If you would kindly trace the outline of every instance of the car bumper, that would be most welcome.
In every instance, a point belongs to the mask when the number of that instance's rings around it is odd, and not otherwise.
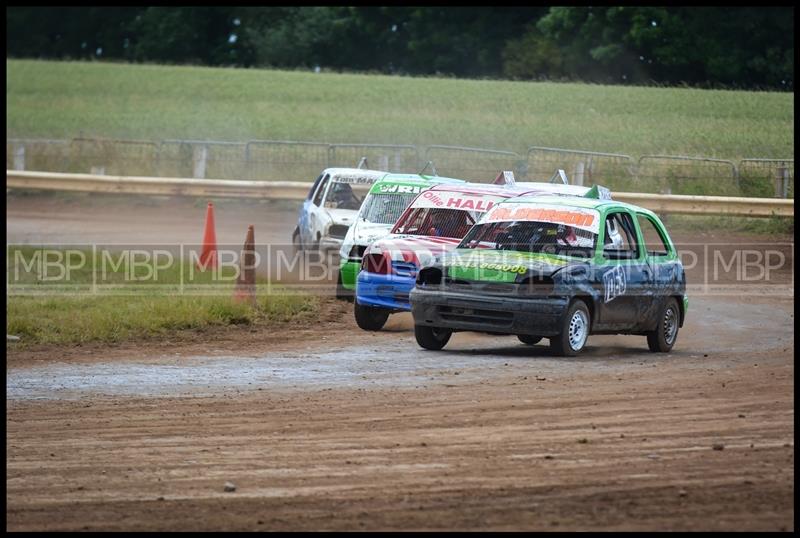
[[[380,307],[400,311],[409,311],[411,307],[409,301],[409,293],[415,284],[415,277],[371,273],[364,271],[360,271],[357,276],[356,295],[356,301],[362,305]]]
[[[411,311],[416,325],[480,332],[496,332],[520,335],[554,336],[560,333],[564,317],[569,304],[569,299],[564,297],[520,298],[477,296],[454,292],[421,290],[415,287],[410,294]]]
[[[356,279],[361,265],[360,261],[349,260],[339,266],[342,279],[342,285],[345,289],[352,290],[356,289]]]
[[[319,244],[319,250],[323,251],[334,250],[339,251],[341,247],[343,242],[343,238],[339,239],[325,236],[321,238]]]

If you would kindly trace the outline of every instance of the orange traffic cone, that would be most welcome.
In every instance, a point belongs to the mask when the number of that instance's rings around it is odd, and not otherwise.
[[[233,297],[238,302],[249,302],[252,306],[256,307],[255,282],[255,259],[254,236],[254,225],[249,225],[245,242],[240,258],[240,270]]]
[[[198,269],[202,271],[210,267],[213,268],[218,268],[218,263],[213,204],[212,202],[208,202],[202,249],[198,264]]]

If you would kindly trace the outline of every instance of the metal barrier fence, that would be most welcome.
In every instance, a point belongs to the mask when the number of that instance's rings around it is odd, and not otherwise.
[[[70,142],[68,172],[80,172],[87,171],[91,173],[114,175],[128,174],[133,175],[146,175],[157,174],[157,167],[159,152],[159,144],[151,141],[137,140],[115,140],[109,139],[75,138]]]
[[[245,152],[245,158],[247,165],[246,179],[255,180],[280,180],[291,179],[311,181],[316,178],[323,169],[329,166],[329,145],[324,143],[287,141],[259,140],[247,142]]]
[[[133,176],[176,177],[278,181],[312,181],[325,167],[355,167],[362,158],[367,158],[367,168],[396,172],[417,173],[430,161],[437,174],[489,184],[501,170],[513,170],[518,180],[547,181],[558,167],[566,170],[571,183],[590,186],[597,183],[616,191],[631,192],[794,198],[794,159],[742,159],[736,164],[731,160],[665,155],[644,155],[635,160],[629,155],[537,146],[529,147],[524,157],[512,151],[453,146],[435,145],[419,148],[413,145],[355,144],[269,140],[230,142],[207,140],[166,140],[160,141],[80,138],[69,140],[39,139],[7,139],[7,169]]]
[[[745,196],[758,197],[794,198],[794,159],[741,159],[738,168],[741,189]]]
[[[509,151],[453,146],[432,145],[425,150],[425,162],[432,161],[439,175],[452,177],[482,183],[491,183],[501,170],[514,170],[516,176],[520,179],[527,179],[527,170],[524,164],[524,160],[517,153]]]
[[[639,158],[636,169],[636,175],[638,183],[649,188],[648,192],[660,192],[666,194],[702,194],[712,192],[716,195],[740,196],[737,170],[735,164],[731,161],[711,158],[661,155],[644,155]]]
[[[40,139],[8,139],[7,144],[7,167],[11,167],[15,170],[31,170],[68,172],[70,163],[70,142],[66,140]]]
[[[328,166],[335,167],[351,167],[362,158],[367,158],[367,168],[375,170],[388,171],[399,173],[412,173],[420,171],[419,160],[419,155],[416,147],[409,145],[359,144],[330,144],[328,148]]]
[[[644,192],[639,185],[632,185],[635,181],[635,163],[629,155],[533,146],[528,149],[527,158],[527,175],[530,180],[545,181],[551,177],[555,169],[564,169],[567,173],[571,183],[579,185],[592,185],[597,183],[614,190]]]

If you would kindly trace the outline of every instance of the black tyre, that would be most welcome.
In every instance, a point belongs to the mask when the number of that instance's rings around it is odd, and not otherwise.
[[[390,313],[388,310],[376,307],[363,306],[354,301],[354,313],[357,324],[361,329],[371,331],[378,331],[383,327],[387,320]]]
[[[301,241],[299,229],[296,227],[292,235],[292,244],[295,252],[300,252],[304,249]]]
[[[582,300],[577,299],[570,306],[564,319],[561,334],[550,338],[550,346],[554,353],[561,356],[576,356],[584,347],[588,338],[591,326],[591,317],[587,306]]]
[[[434,350],[441,350],[447,343],[452,335],[452,331],[448,329],[429,327],[430,326],[415,325],[415,336],[418,344],[425,349]]]
[[[679,328],[680,317],[680,313],[677,301],[673,298],[669,298],[665,302],[659,314],[658,323],[656,330],[647,332],[647,338],[648,346],[651,352],[669,352],[675,344]]]
[[[529,345],[534,345],[542,340],[542,336],[524,335],[518,335],[518,339],[523,343]]]
[[[354,292],[344,287],[343,284],[341,272],[339,272],[337,280],[336,294],[336,298],[340,300],[349,301],[353,301]]]

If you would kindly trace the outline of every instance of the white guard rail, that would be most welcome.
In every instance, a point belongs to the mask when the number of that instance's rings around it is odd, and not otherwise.
[[[119,176],[22,171],[7,170],[7,188],[157,195],[179,195],[205,197],[303,200],[308,194],[311,184],[306,182],[274,181],[255,181]],[[647,208],[657,213],[668,213],[757,217],[794,217],[794,199],[649,194],[645,193],[611,192],[614,199]]]

